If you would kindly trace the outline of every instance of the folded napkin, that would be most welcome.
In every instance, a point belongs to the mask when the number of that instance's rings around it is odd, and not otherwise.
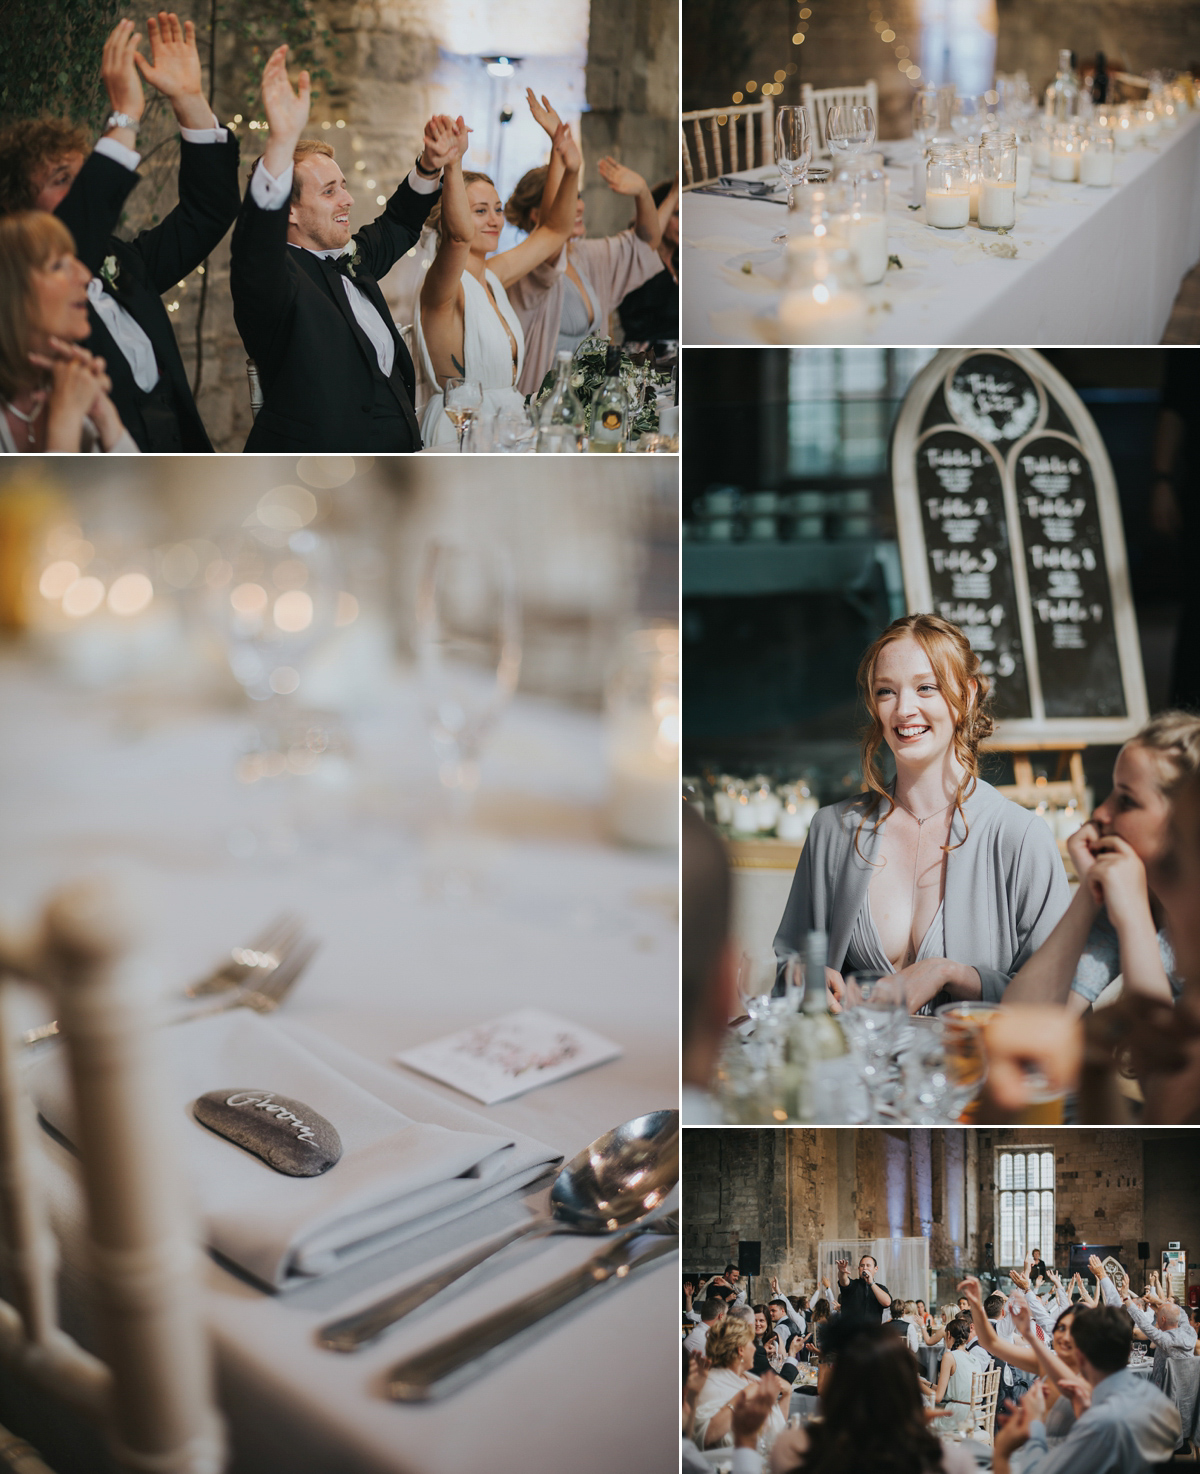
[[[209,1246],[268,1286],[284,1290],[416,1236],[525,1185],[561,1158],[552,1149],[520,1133],[506,1131],[415,1086],[405,1089],[406,1114],[359,1084],[378,1068],[313,1036],[307,1048],[304,1030],[239,1009],[213,1018],[163,1029],[158,1096],[175,1118],[174,1138]],[[194,1101],[208,1091],[256,1088],[299,1101],[328,1120],[341,1138],[342,1156],[323,1176],[300,1178],[279,1173],[255,1156],[200,1124],[191,1113]],[[73,1109],[61,1049],[32,1065],[26,1080],[43,1119],[70,1141],[74,1138]]]

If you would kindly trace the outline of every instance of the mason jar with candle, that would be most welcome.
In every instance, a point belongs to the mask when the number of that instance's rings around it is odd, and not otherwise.
[[[786,253],[787,290],[778,310],[781,341],[791,344],[834,345],[861,343],[866,335],[867,304],[854,254],[842,234],[827,233],[823,238],[807,237],[789,238]]]
[[[1118,151],[1128,151],[1136,145],[1138,131],[1133,108],[1128,104],[1121,104],[1117,109],[1114,125],[1114,138],[1115,146]]]
[[[1152,100],[1148,98],[1141,103],[1138,110],[1140,119],[1142,136],[1148,140],[1153,139],[1159,133],[1159,117]]]
[[[1008,230],[1015,227],[1015,212],[1018,148],[1015,134],[1007,131],[992,131],[983,133],[980,149],[980,175],[978,221],[981,228],[989,230]]]
[[[1050,153],[1052,128],[1040,119],[1032,122],[1030,126],[1032,143],[1033,170],[1039,173],[1048,174],[1050,166]]]
[[[1079,177],[1079,135],[1074,124],[1062,123],[1055,128],[1051,144],[1050,171],[1050,179],[1062,182],[1076,182]]]
[[[841,217],[841,228],[854,255],[864,285],[875,284],[882,280],[888,265],[886,206],[886,180],[880,171],[870,170],[853,175],[846,171],[838,173],[836,183],[844,189],[849,200],[847,212]]]
[[[1030,192],[1033,168],[1033,146],[1031,125],[1026,121],[1020,120],[1013,127],[1017,145],[1016,186],[1015,193],[1018,200],[1026,198]]]
[[[1090,129],[1080,140],[1079,155],[1080,183],[1094,187],[1111,187],[1114,181],[1115,143],[1110,130],[1101,128]]]
[[[962,148],[934,144],[931,148],[927,176],[925,207],[926,219],[930,226],[941,229],[954,229],[966,227],[970,218],[970,173],[966,155]]]
[[[678,843],[681,728],[679,634],[674,626],[636,630],[625,639],[606,693],[607,752],[609,785],[608,826],[613,837],[626,844],[652,848],[674,848]]]

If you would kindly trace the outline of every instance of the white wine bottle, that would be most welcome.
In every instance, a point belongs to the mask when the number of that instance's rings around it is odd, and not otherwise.
[[[605,378],[593,399],[589,450],[606,453],[615,453],[622,451],[631,410],[629,399],[620,377],[621,349],[615,345],[609,345],[606,355]]]
[[[816,1123],[830,1119],[835,1097],[840,1093],[835,1062],[843,1059],[849,1051],[842,1026],[829,1010],[825,980],[828,939],[824,931],[811,931],[807,938],[805,957],[805,987],[801,1009],[792,1019],[788,1034],[786,1050],[790,1081],[786,1110],[789,1120],[802,1123]]]
[[[557,374],[550,396],[540,411],[536,447],[537,453],[577,453],[582,451],[585,431],[585,409],[571,384],[572,360],[570,353],[564,350],[556,354]]]

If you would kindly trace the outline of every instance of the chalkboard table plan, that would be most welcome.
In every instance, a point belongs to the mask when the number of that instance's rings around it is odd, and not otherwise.
[[[997,732],[988,746],[1019,751],[1040,748],[1076,751],[1091,743],[1121,743],[1147,720],[1147,703],[1115,481],[1101,438],[1084,405],[1059,373],[1033,349],[944,349],[926,365],[909,389],[892,438],[891,471],[908,610],[930,610],[963,628],[993,685]]]

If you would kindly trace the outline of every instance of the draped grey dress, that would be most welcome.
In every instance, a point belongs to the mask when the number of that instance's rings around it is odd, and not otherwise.
[[[1049,936],[1069,904],[1068,880],[1054,839],[1041,818],[1000,795],[991,785],[980,780],[952,821],[941,910],[942,952],[929,952],[932,940],[928,932],[918,955],[938,955],[975,968],[981,977],[983,1001],[999,1001],[1012,977]],[[839,971],[871,962],[859,950],[865,936],[863,915],[884,824],[882,802],[871,816],[865,816],[866,796],[861,795],[820,809],[813,819],[775,942],[776,952],[802,951],[808,931],[818,928],[828,934],[828,966]]]

